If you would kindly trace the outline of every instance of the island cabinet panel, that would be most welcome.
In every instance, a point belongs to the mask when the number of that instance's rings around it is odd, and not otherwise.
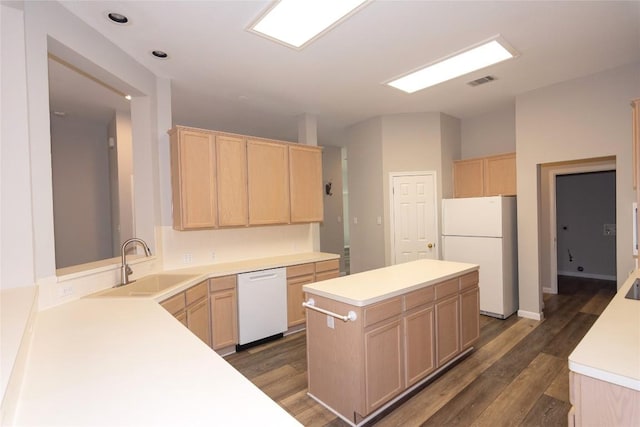
[[[460,329],[461,349],[463,350],[472,346],[478,340],[480,335],[479,318],[479,298],[478,275],[476,272],[463,276],[460,280],[460,286],[461,292],[459,297],[460,309]]]
[[[216,135],[217,198],[218,214],[218,226],[223,227],[244,226],[248,225],[247,165],[246,139],[238,136],[224,135]]]
[[[237,344],[237,320],[238,316],[237,311],[237,290],[236,286],[237,280],[237,275],[231,275],[229,276],[217,277],[209,280],[209,300],[211,315],[212,349],[217,350]]]
[[[287,224],[290,220],[288,145],[268,141],[247,139],[248,180],[249,225]]]
[[[319,222],[323,221],[322,167],[322,151],[320,147],[289,145],[289,161],[291,209],[291,223],[312,222]]]
[[[404,388],[402,338],[402,327],[400,319],[395,319],[371,328],[365,332],[364,337],[365,370],[364,375],[366,379],[366,403],[367,413],[373,411],[401,392]]]
[[[420,309],[415,310],[404,318],[405,346],[405,362],[406,370],[405,381],[407,386],[411,386],[425,377],[435,369],[434,310],[433,303]]]
[[[362,306],[348,304],[314,292],[313,285],[306,287],[307,296],[314,299],[316,307],[342,315],[352,311],[357,315],[356,320],[346,322],[307,308],[307,332],[308,386],[309,394],[354,424],[358,424],[394,399],[400,396],[461,354],[461,305],[469,311],[464,313],[472,318],[474,314],[479,317],[479,307],[469,302],[474,299],[466,296],[477,289],[477,275],[468,277],[462,273],[455,278],[421,287],[402,293]],[[475,342],[467,330],[464,335],[467,343]],[[339,289],[333,281],[326,288]],[[350,280],[347,276],[339,280]]]
[[[175,229],[184,230],[216,227],[217,220],[216,207],[215,138],[213,132],[178,128],[170,131],[172,192],[173,200],[173,225]]]

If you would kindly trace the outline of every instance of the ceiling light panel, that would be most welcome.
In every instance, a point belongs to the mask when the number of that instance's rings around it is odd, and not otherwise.
[[[516,56],[516,52],[503,41],[498,39],[495,39],[449,57],[397,79],[387,83],[389,85],[408,93],[412,93],[443,82],[469,73],[512,58]]]
[[[260,18],[248,30],[289,46],[298,49],[339,23],[342,20],[346,18],[369,0],[281,0],[276,3]]]

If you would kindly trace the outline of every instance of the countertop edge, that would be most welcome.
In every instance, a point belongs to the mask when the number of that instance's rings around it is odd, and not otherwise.
[[[636,380],[625,376],[606,371],[569,360],[569,367],[570,371],[596,379],[638,391],[640,391],[640,380]]]

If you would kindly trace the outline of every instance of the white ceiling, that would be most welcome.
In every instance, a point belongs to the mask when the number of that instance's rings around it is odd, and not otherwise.
[[[271,2],[263,1],[62,1],[63,5],[155,73],[172,79],[173,122],[179,124],[291,140],[297,140],[297,116],[306,113],[317,115],[319,142],[324,145],[341,144],[340,133],[345,127],[378,115],[408,112],[442,112],[464,119],[513,103],[516,95],[565,80],[640,61],[640,1],[468,1],[374,1],[302,50],[296,51],[245,30]],[[394,77],[499,34],[519,52],[519,57],[410,95],[382,84]],[[105,16],[109,11],[127,15],[131,22],[124,26],[111,23]],[[489,74],[498,78],[494,82],[473,88],[466,82]],[[159,60],[151,56],[151,50],[163,50],[169,54],[169,60]]]

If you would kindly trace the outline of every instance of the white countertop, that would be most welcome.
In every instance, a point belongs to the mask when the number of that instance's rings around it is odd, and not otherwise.
[[[569,367],[571,371],[591,377],[640,391],[640,301],[624,298],[636,278],[640,277],[640,272],[636,271],[627,280],[617,293],[604,311],[574,350],[569,357]]]
[[[178,270],[164,271],[159,274],[191,274],[191,278],[151,296],[133,297],[83,298],[36,313],[28,354],[21,373],[22,387],[10,409],[9,423],[22,426],[72,426],[104,426],[255,425],[300,426],[297,421],[156,303],[208,278],[278,267],[336,259],[339,255],[316,252],[306,253],[192,267]]]
[[[150,296],[135,296],[141,298],[151,298],[156,301],[160,302],[165,300],[204,280],[211,278],[248,272],[258,271],[266,269],[296,265],[300,264],[338,259],[340,255],[319,252],[304,253],[239,261],[207,265],[203,265],[173,270],[167,270],[157,274],[186,275],[191,275],[192,277],[182,281],[175,286],[162,290]],[[88,296],[91,297],[99,297],[103,298],[103,294],[108,292],[113,288],[108,288]],[[113,298],[131,297],[133,296],[120,296]],[[135,287],[135,281],[132,284],[127,286]],[[132,278],[138,278],[133,275]]]
[[[302,286],[305,292],[325,297],[348,304],[361,307],[418,289],[457,276],[477,270],[479,266],[474,264],[424,259],[368,271]]]
[[[296,426],[298,422],[196,337],[154,301],[146,298],[90,298],[79,300],[38,313],[27,367],[13,423],[21,426],[38,425],[126,426],[263,425]]]

